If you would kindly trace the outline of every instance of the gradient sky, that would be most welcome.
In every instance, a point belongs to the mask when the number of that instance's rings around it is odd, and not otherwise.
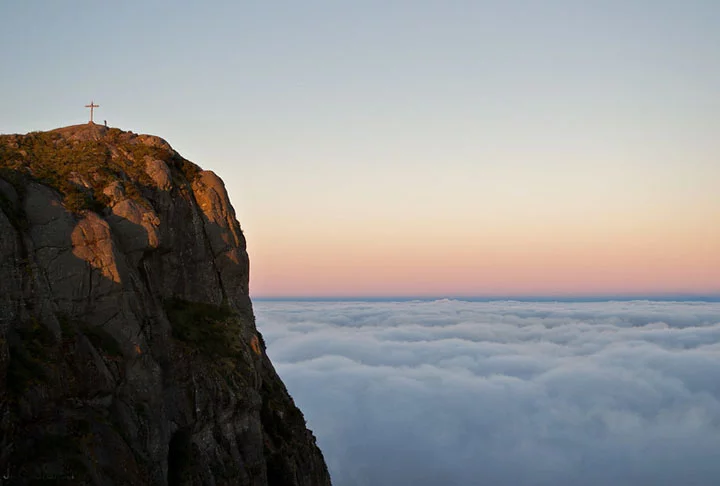
[[[100,105],[95,118],[123,129],[163,136],[179,153],[223,177],[248,240],[251,260],[251,292],[253,296],[609,294],[720,293],[720,2],[713,0],[376,1],[194,2],[177,1],[69,2],[31,0],[0,3],[1,74],[0,79],[0,133],[44,130],[87,121],[84,105],[92,99]]]

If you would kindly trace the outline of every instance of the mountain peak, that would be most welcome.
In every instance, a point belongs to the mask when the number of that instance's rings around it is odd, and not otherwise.
[[[71,138],[81,140],[96,140],[105,136],[110,129],[106,126],[93,123],[87,123],[83,124],[73,125],[50,130],[50,133],[55,133],[60,134],[67,138]]]
[[[223,484],[308,486],[331,484],[325,463],[313,436],[266,355],[263,339],[257,330],[248,291],[249,267],[245,239],[221,178],[182,157],[162,138],[85,123],[44,132],[0,136],[0,371],[8,377],[0,383],[0,413],[4,434],[0,449],[0,469],[14,478],[50,477],[70,479],[83,484]]]

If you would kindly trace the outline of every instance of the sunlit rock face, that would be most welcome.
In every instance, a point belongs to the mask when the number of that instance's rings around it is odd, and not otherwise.
[[[89,124],[49,132],[0,136],[0,376],[1,406],[0,469],[20,484],[34,478],[68,479],[84,484],[330,485],[325,462],[313,436],[266,355],[264,342],[256,330],[248,289],[249,268],[245,240],[221,178],[180,157],[163,139]]]

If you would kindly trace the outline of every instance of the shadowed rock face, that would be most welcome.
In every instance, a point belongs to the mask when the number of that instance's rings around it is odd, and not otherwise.
[[[75,484],[330,485],[329,473],[313,436],[266,355],[264,343],[256,329],[248,291],[249,268],[245,240],[221,179],[180,157],[163,139],[87,124],[44,133],[0,136],[0,447],[0,469],[19,485],[36,478],[64,479]]]

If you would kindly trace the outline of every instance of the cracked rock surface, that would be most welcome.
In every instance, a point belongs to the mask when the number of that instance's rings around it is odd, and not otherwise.
[[[244,237],[221,178],[182,158],[161,138],[88,124],[39,133],[0,136],[0,468],[9,478],[2,484],[25,484],[39,478],[72,484],[117,485],[331,485],[325,462],[305,421],[267,357],[262,337],[257,331],[248,292],[249,266]]]

